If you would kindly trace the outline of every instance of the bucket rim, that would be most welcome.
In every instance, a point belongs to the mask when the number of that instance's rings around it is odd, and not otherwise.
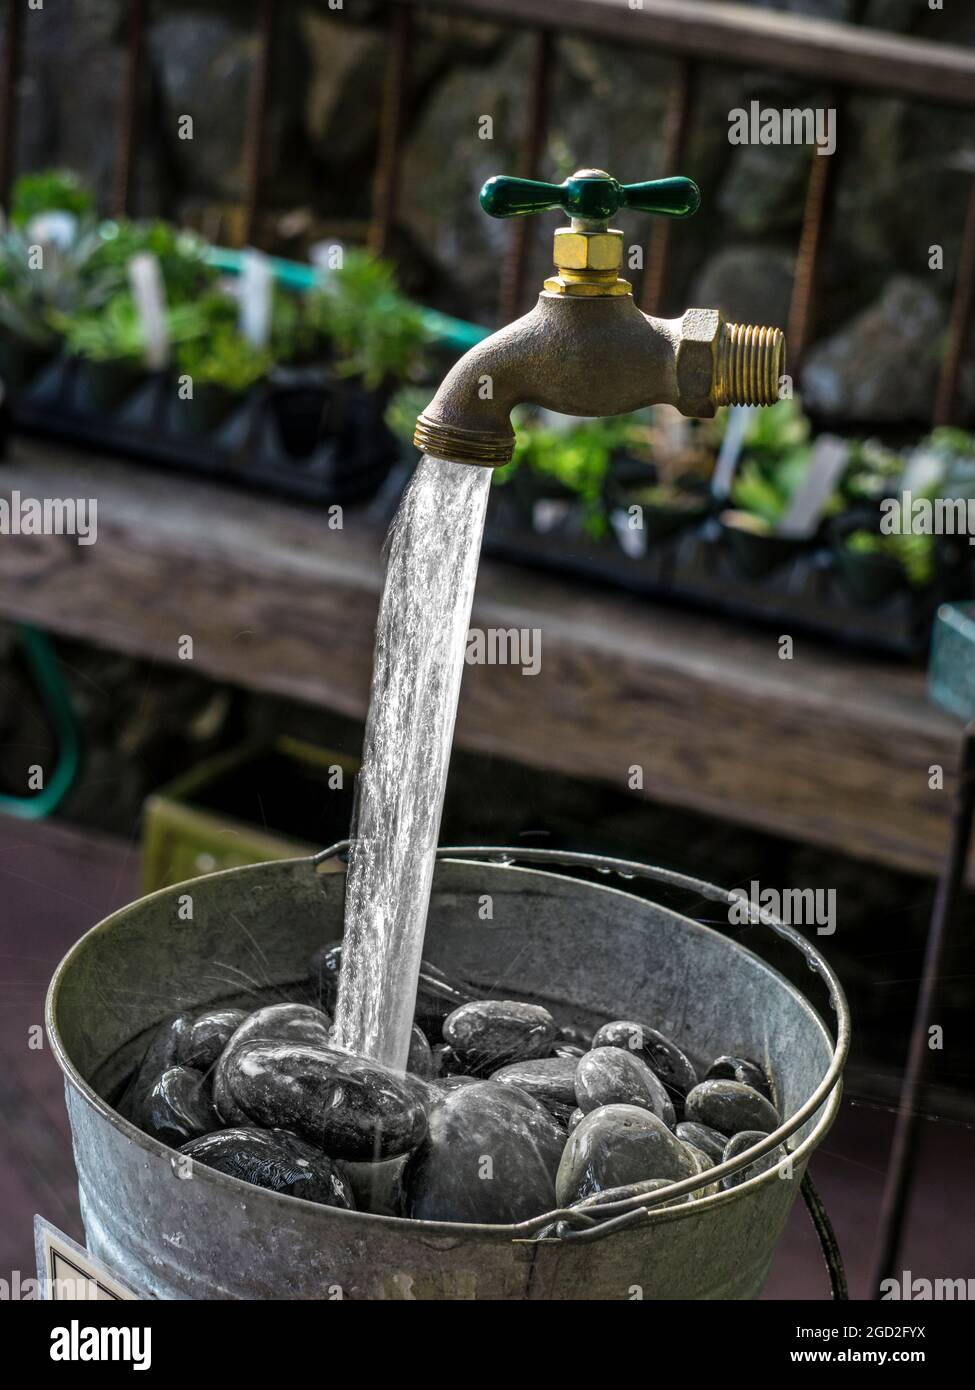
[[[810,969],[824,980],[836,1020],[836,1038],[832,1040],[826,1023],[804,994],[749,947],[733,943],[782,980],[819,1022],[833,1049],[830,1064],[811,1096],[777,1129],[739,1156],[661,1189],[601,1206],[599,1220],[571,1208],[558,1208],[521,1222],[500,1224],[433,1221],[332,1207],[262,1188],[263,1198],[312,1212],[346,1220],[363,1219],[428,1236],[460,1237],[465,1234],[498,1241],[534,1244],[543,1228],[562,1221],[576,1226],[556,1239],[567,1242],[599,1238],[625,1226],[633,1228],[633,1217],[656,1224],[680,1219],[681,1215],[722,1206],[780,1177],[784,1162],[796,1163],[817,1146],[834,1121],[841,1097],[843,1068],[849,1048],[851,1019],[844,991],[830,966],[812,944],[768,910],[746,903],[752,923],[767,925],[801,953]],[[459,863],[486,860],[503,869],[541,863],[590,869],[631,879],[643,878],[695,892],[710,901],[728,904],[741,900],[734,892],[679,872],[634,861],[580,852],[505,846],[438,846],[435,859]],[[55,1015],[63,978],[76,956],[94,936],[108,931],[136,905],[169,895],[196,879],[162,887],[116,909],[84,932],[71,946],[56,967],[45,998],[45,1025],[55,1058],[65,1078],[85,1102],[129,1142],[135,1142],[169,1163],[178,1151],[145,1133],[116,1111],[81,1074],[67,1053]],[[745,1181],[689,1203],[675,1201],[753,1164],[763,1155],[777,1148],[822,1108],[822,1112],[809,1134],[779,1163]],[[342,840],[314,854],[233,867],[204,876],[213,880],[270,869],[308,868],[318,876],[324,863],[347,852],[351,841]],[[207,1181],[235,1192],[253,1185],[201,1164]],[[653,903],[657,909],[684,920],[699,930],[726,940],[724,934],[672,908]],[[580,887],[634,898],[626,890],[577,878]],[[561,877],[535,868],[546,877]]]

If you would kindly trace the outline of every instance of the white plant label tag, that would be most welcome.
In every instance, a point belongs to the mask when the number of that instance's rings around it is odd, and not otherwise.
[[[536,533],[544,534],[552,531],[565,522],[570,513],[571,503],[568,499],[539,499],[534,502],[532,510],[532,525]]]
[[[647,535],[644,527],[632,526],[630,513],[622,508],[615,508],[610,515],[610,521],[621,549],[629,558],[638,559],[643,558],[647,552]]]
[[[744,442],[751,419],[757,408],[748,406],[730,407],[726,427],[711,480],[711,492],[715,498],[724,499],[729,496]]]
[[[35,1214],[34,1223],[38,1286],[41,1298],[46,1301],[137,1301],[137,1295],[122,1282],[99,1260],[45,1219]]]
[[[267,347],[271,330],[272,296],[273,277],[268,258],[259,252],[250,249],[242,255],[239,289],[239,308],[238,325],[242,336],[255,348]]]
[[[848,445],[842,438],[825,434],[816,439],[807,473],[791,499],[777,531],[781,535],[799,538],[811,535],[818,525],[824,509],[832,496],[848,459]]]
[[[145,345],[144,360],[149,370],[163,370],[169,361],[170,345],[167,324],[165,291],[159,262],[153,254],[141,251],[128,261],[127,271],[131,290],[142,328]]]

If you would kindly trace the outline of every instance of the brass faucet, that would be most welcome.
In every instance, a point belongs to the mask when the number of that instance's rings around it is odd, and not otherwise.
[[[507,217],[562,208],[572,222],[554,232],[555,275],[547,279],[533,310],[479,343],[457,362],[417,421],[414,442],[426,455],[496,467],[510,461],[515,441],[509,415],[514,405],[526,402],[575,416],[610,416],[666,402],[688,416],[711,417],[719,406],[733,404],[768,405],[775,402],[785,365],[785,343],[781,329],[727,323],[718,309],[688,309],[681,318],[665,321],[642,313],[633,301],[631,285],[619,275],[623,257],[623,234],[608,224],[620,207],[683,218],[697,211],[701,195],[692,180],[677,177],[623,186],[601,170],[583,169],[559,185],[501,176],[488,180],[479,194],[482,207],[490,216]]]

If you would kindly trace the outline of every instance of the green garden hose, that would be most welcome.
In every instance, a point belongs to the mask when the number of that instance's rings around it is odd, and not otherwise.
[[[53,813],[73,784],[79,768],[81,739],[67,684],[61,671],[53,645],[45,633],[28,625],[17,624],[16,635],[24,651],[29,669],[41,695],[45,710],[50,719],[57,739],[58,761],[44,788],[33,796],[23,797],[0,794],[0,812],[23,819],[32,820],[45,819]]]

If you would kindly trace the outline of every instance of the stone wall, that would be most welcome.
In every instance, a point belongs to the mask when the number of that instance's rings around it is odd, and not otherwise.
[[[958,167],[975,148],[975,114],[858,94],[851,99],[843,164],[825,262],[808,386],[814,404],[848,420],[923,420],[929,406],[959,246],[969,181]],[[517,169],[532,51],[531,34],[420,9],[395,249],[407,287],[429,303],[482,323],[496,320],[499,264],[511,230],[481,216],[476,191],[489,174]],[[262,244],[297,257],[319,236],[361,237],[368,217],[389,8],[371,0],[346,0],[338,12],[326,0],[283,3],[275,44]],[[675,229],[667,310],[677,312],[688,302],[718,302],[734,317],[784,323],[810,154],[804,147],[728,145],[728,111],[757,97],[765,106],[829,106],[828,89],[731,67],[701,67],[694,131],[684,168],[705,190],[705,207],[694,221]],[[255,5],[216,0],[167,0],[152,5],[141,107],[136,209],[178,215],[217,239],[233,241],[241,227],[242,135],[255,51]],[[20,169],[67,163],[89,176],[108,205],[124,63],[123,6],[116,0],[79,0],[29,12],[17,156]],[[601,165],[626,181],[650,177],[660,170],[663,113],[673,64],[646,51],[558,36],[554,44],[550,130],[541,174],[556,179],[579,165]],[[867,0],[868,24],[969,46],[975,42],[975,7],[954,4],[933,12],[925,0]],[[781,0],[767,6],[842,20],[854,0]],[[533,235],[530,286],[548,269],[547,219]],[[646,218],[623,217],[628,242],[645,239]],[[943,245],[945,269],[928,269],[928,247]],[[193,116],[194,139],[178,139],[178,117]],[[869,379],[850,384],[848,367],[869,362]],[[975,413],[975,373],[963,383],[968,407]],[[897,379],[897,362],[911,361],[910,381]],[[492,139],[482,139],[484,116],[492,118]]]

